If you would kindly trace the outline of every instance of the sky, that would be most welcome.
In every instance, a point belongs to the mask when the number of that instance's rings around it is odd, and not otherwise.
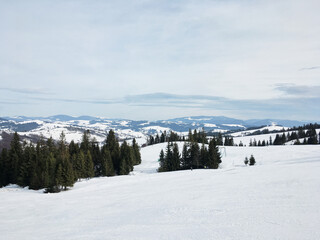
[[[234,117],[242,119],[263,118],[320,121],[320,0],[314,0],[222,0],[118,0],[57,0],[53,1],[39,0],[0,0],[0,116],[46,116],[65,114],[76,116],[85,115],[138,120],[153,120],[187,116],[205,115]]]

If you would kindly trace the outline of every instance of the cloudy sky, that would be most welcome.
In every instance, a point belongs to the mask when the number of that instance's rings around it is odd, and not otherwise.
[[[24,115],[29,116],[46,116],[58,114],[103,116],[114,118],[147,119],[151,120],[194,115],[222,115],[244,119],[253,118],[275,118],[320,121],[320,0],[314,0],[240,0],[136,0],[111,1],[105,0],[50,0],[16,0],[10,1],[0,0],[0,116]]]

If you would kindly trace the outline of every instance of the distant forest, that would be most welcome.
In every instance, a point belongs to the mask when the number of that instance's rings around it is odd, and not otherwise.
[[[51,137],[46,141],[42,140],[38,141],[36,145],[25,143],[21,144],[19,136],[16,132],[11,142],[9,150],[3,149],[0,156],[0,187],[10,184],[17,184],[23,187],[29,186],[30,189],[41,189],[45,188],[47,192],[58,192],[73,186],[74,183],[80,179],[88,179],[93,177],[104,176],[126,175],[133,170],[133,166],[141,163],[141,159],[139,147],[134,138],[131,146],[125,141],[120,146],[113,130],[110,130],[104,145],[100,148],[98,143],[91,139],[89,131],[84,132],[81,143],[79,144],[72,141],[67,145],[63,131],[57,144],[56,145]]]
[[[289,141],[295,141],[292,143],[296,145],[301,144],[320,144],[320,131],[317,135],[316,129],[320,129],[320,125],[316,123],[311,125],[311,123],[306,125],[291,128],[286,130],[284,129],[282,130],[270,131],[266,129],[262,131],[259,130],[254,132],[256,136],[257,135],[273,133],[278,133],[273,140],[271,137],[268,140],[256,141],[254,137],[250,142],[248,146],[258,146],[279,145],[283,145]],[[146,145],[151,145],[159,143],[167,142],[182,141],[203,143],[208,144],[208,139],[207,134],[203,129],[200,131],[195,129],[193,132],[189,130],[188,136],[181,136],[176,133],[172,131],[168,132],[165,131],[159,135],[158,133],[154,136],[150,135]],[[223,146],[245,146],[241,141],[238,145],[234,144],[234,140],[232,136],[227,133],[223,134],[220,132],[212,136],[211,134],[211,138],[215,139],[216,145]],[[253,133],[246,135],[249,136],[253,136]]]

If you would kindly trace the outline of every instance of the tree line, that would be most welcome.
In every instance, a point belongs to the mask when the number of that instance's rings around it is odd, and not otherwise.
[[[194,142],[208,144],[207,134],[204,130],[204,129],[200,130],[194,129],[193,132],[190,128],[187,136],[180,136],[176,133],[172,131],[168,131],[170,132],[168,133],[165,131],[160,134],[161,135],[157,134],[155,136],[149,135],[147,142],[147,145],[151,145],[160,143],[169,142],[181,141]],[[224,140],[222,134],[219,132],[216,137],[215,135],[214,137],[217,145],[232,146],[234,146],[233,137],[228,135],[224,136]]]
[[[23,187],[29,186],[30,189],[36,190],[45,188],[47,192],[58,192],[72,186],[78,179],[102,176],[126,175],[133,170],[133,166],[141,163],[141,159],[139,147],[134,138],[131,146],[125,140],[120,146],[113,130],[110,130],[102,148],[94,139],[90,139],[90,135],[89,131],[85,131],[79,144],[72,141],[68,145],[63,131],[57,144],[50,138],[47,140],[42,139],[35,145],[20,142],[19,134],[15,133],[10,145],[10,149],[3,149],[0,155],[0,187],[10,184],[17,184]]]
[[[306,130],[302,128],[301,128],[297,131],[287,132],[287,135],[284,131],[282,134],[276,134],[276,135],[273,141],[271,135],[269,141],[264,140],[260,141],[256,141],[256,139],[250,139],[249,147],[250,146],[258,146],[279,145],[283,145],[287,142],[290,141],[294,141],[295,146],[296,145],[303,144],[319,144],[320,142],[320,132],[318,135],[315,128],[310,128]],[[240,143],[239,146],[242,146],[242,143]],[[300,139],[304,139],[301,142]]]

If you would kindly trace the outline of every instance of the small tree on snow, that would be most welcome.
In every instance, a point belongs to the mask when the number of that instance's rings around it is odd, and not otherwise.
[[[251,166],[255,165],[256,162],[254,157],[252,154],[249,160],[249,165]]]

